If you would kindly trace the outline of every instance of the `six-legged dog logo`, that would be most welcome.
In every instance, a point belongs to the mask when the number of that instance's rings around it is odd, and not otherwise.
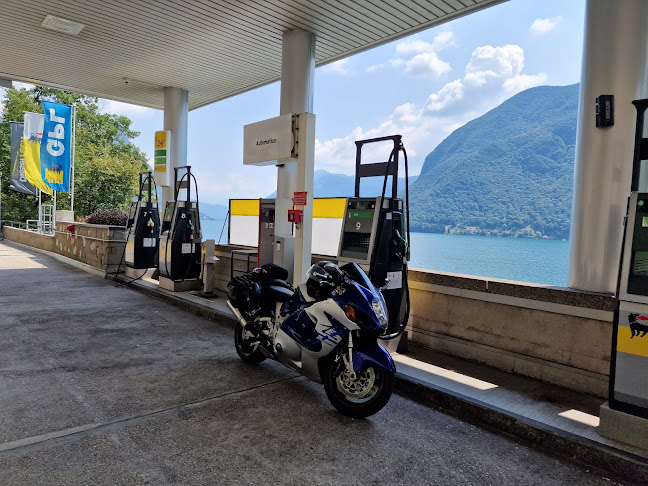
[[[643,337],[648,333],[648,324],[644,323],[640,323],[639,320],[644,321],[648,321],[648,317],[637,315],[639,314],[630,313],[628,316],[629,326],[631,330],[631,339],[636,336]]]

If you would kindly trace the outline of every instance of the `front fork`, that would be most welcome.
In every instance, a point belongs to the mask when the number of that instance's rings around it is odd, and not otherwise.
[[[348,353],[342,355],[345,366],[350,376],[351,381],[356,379],[356,375],[353,364],[353,331],[350,331],[348,338]]]

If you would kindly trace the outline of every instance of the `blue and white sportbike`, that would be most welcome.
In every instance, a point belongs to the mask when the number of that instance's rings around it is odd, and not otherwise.
[[[366,417],[379,411],[386,405],[393,391],[395,366],[390,354],[376,341],[388,328],[388,313],[383,296],[357,264],[349,263],[341,268],[331,262],[321,262],[311,267],[306,280],[295,289],[284,280],[289,276],[286,270],[275,265],[264,265],[245,275],[233,278],[228,285],[228,305],[238,319],[235,331],[235,347],[242,360],[252,364],[259,364],[267,358],[274,359],[305,376],[324,385],[329,400],[341,413],[353,417]]]

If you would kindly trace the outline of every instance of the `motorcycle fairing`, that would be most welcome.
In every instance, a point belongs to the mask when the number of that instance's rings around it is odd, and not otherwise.
[[[330,298],[300,309],[288,316],[283,322],[280,329],[303,347],[319,355],[326,355],[339,344],[349,329],[357,330],[358,326],[347,318],[344,312],[336,302]]]
[[[354,371],[359,372],[373,366],[377,366],[386,370],[395,372],[396,370],[395,364],[390,354],[383,346],[378,343],[375,345],[354,347],[353,354],[353,365]]]
[[[313,302],[290,315],[283,321],[275,339],[275,350],[279,346],[277,354],[280,361],[290,367],[297,370],[311,379],[320,382],[321,378],[319,374],[319,359],[330,354],[348,334],[350,330],[359,330],[358,326],[347,318],[344,310],[332,299],[326,299],[321,301]]]
[[[379,323],[371,304],[374,299],[374,295],[370,290],[355,282],[351,281],[342,295],[334,298],[339,303],[340,308],[344,303],[348,303],[367,316],[368,320],[359,320],[357,324],[358,329],[383,332],[383,330]]]

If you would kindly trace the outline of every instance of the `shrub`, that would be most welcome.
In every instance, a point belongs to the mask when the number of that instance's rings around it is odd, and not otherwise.
[[[94,213],[87,218],[87,223],[92,224],[110,225],[117,226],[126,226],[128,218],[128,214],[126,211],[118,210],[101,210]]]

